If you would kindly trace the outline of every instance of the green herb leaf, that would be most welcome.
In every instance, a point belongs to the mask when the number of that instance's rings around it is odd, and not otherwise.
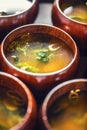
[[[14,55],[11,57],[13,58],[15,63],[17,63],[19,61],[19,57]]]
[[[16,63],[16,67],[17,67],[25,71],[27,71],[31,72],[38,73],[39,70],[37,68],[30,65],[25,62],[24,63],[22,62],[17,64]]]
[[[41,51],[37,53],[37,55],[36,59],[42,62],[46,62],[45,63],[49,61],[49,54],[50,53]]]
[[[19,51],[23,52],[26,57],[26,53],[29,47],[29,44],[27,42],[26,45],[23,47],[20,46],[20,44],[17,45],[16,50]]]

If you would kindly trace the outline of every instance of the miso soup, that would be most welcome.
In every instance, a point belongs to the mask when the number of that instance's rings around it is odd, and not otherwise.
[[[64,5],[61,7],[65,15],[66,15],[70,18],[76,21],[84,23],[87,23],[87,1],[82,0],[84,1],[80,0],[75,0],[75,2],[74,0],[72,4],[72,2],[68,5],[67,3],[66,6]]]
[[[13,41],[13,42],[8,45],[7,50],[7,54],[6,54],[8,61],[16,67],[17,67],[22,70],[25,71],[36,73],[44,73],[57,71],[65,67],[72,61],[73,57],[73,53],[71,49],[70,49],[66,43],[58,38],[49,35],[39,34],[26,34],[20,37],[19,37]]]
[[[0,89],[0,130],[7,130],[13,127],[19,123],[21,120],[22,122],[22,120],[24,116],[26,111],[27,103],[25,103],[21,96],[17,93],[13,91],[12,90],[7,88],[8,87],[1,86]]]
[[[72,90],[68,93],[62,96],[58,99],[56,100],[54,104],[50,107],[48,115],[49,122],[52,128],[52,130],[87,130],[87,91],[81,91],[78,89],[76,90]]]
[[[7,1],[10,3],[8,5],[6,1],[7,0],[0,0],[0,16],[10,15],[17,14],[18,14],[24,11],[30,7],[31,7],[32,3],[31,0],[11,0]]]

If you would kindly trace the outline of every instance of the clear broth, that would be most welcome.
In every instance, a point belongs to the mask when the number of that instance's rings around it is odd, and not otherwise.
[[[71,95],[67,93],[68,94],[64,95],[57,100],[56,101],[49,110],[48,117],[50,124],[52,128],[52,130],[87,130],[87,100],[86,102],[87,98],[87,91],[84,91],[76,93],[76,96],[74,91],[73,90],[74,94],[73,96],[72,94],[72,98],[70,97]]]
[[[73,54],[72,51],[65,42],[55,37],[49,36],[51,35],[37,34],[26,34],[17,39],[11,43],[9,45],[7,48],[7,55],[6,53],[7,58],[11,63],[12,64],[17,67],[25,71],[27,71],[37,73],[44,73],[57,71],[65,67],[71,62],[73,58]]]
[[[66,15],[70,18],[76,21],[83,23],[87,23],[87,1],[83,3],[84,2],[80,1],[77,0],[74,4],[74,5],[71,5],[66,8],[64,7],[63,11],[65,15]],[[76,3],[77,4],[75,4],[75,3]]]
[[[27,105],[19,95],[18,93],[14,92],[10,89],[6,88],[8,87],[0,86],[0,130],[7,130],[13,127],[19,123],[21,121],[22,121],[23,118],[26,111],[26,109]]]

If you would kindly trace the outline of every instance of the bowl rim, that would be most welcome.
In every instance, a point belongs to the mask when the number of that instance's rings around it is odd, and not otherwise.
[[[22,127],[24,127],[26,123],[30,120],[32,112],[33,106],[32,100],[32,96],[31,92],[28,88],[21,80],[14,76],[8,73],[0,71],[0,78],[1,76],[1,75],[9,78],[10,81],[11,79],[15,81],[13,82],[15,82],[21,86],[23,90],[23,92],[24,90],[27,97],[27,102],[28,100],[27,104],[27,108],[22,120],[11,128],[9,129],[14,130],[14,129],[18,130]]]
[[[74,63],[76,58],[78,54],[78,48],[75,41],[73,39],[68,33],[61,29],[55,26],[47,24],[41,24],[37,23],[39,24],[31,24],[25,25],[18,27],[7,34],[6,36],[3,40],[1,44],[1,52],[4,59],[6,63],[14,69],[20,72],[21,73],[23,73],[27,75],[40,76],[46,76],[53,75],[59,73],[61,73],[71,67],[73,63]],[[21,30],[23,28],[27,28],[28,27],[47,27],[55,29],[62,32],[68,37],[69,37],[69,38],[72,42],[74,46],[75,50],[75,55],[73,52],[73,58],[69,64],[65,67],[57,71],[44,73],[36,73],[24,71],[16,67],[9,62],[6,57],[3,50],[5,49],[3,49],[4,47],[4,43],[5,41],[9,36],[10,35],[18,30]]]
[[[5,18],[7,19],[8,18],[14,17],[22,14],[29,10],[31,10],[31,9],[38,0],[31,0],[33,1],[27,0],[25,1],[30,1],[30,3],[32,4],[26,9],[25,9],[19,13],[17,14],[5,15],[4,16],[2,15],[1,14],[0,19]]]
[[[61,0],[55,0],[54,2],[57,8],[58,11],[59,9],[60,14],[64,17],[72,22],[76,23],[77,24],[87,26],[87,23],[81,22],[80,22],[76,20],[71,19],[71,18],[64,14],[59,5],[59,1]]]
[[[72,83],[83,82],[87,82],[87,79],[85,78],[78,78],[76,79],[67,80],[67,81],[61,83],[53,88],[46,96],[41,106],[41,117],[43,122],[45,126],[48,130],[52,130],[52,129],[50,125],[47,114],[47,110],[48,104],[53,95],[55,95],[56,92],[60,90],[58,89],[60,89],[67,85]]]

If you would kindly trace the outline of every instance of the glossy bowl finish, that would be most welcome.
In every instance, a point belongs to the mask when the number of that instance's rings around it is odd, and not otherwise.
[[[38,92],[38,96],[42,96],[44,95],[57,84],[73,77],[75,74],[77,70],[79,62],[79,53],[76,45],[74,41],[67,33],[60,29],[59,29],[56,27],[48,25],[36,25],[30,24],[32,25],[26,25],[16,29],[7,35],[3,41],[1,45],[1,49],[2,71],[4,71],[18,77],[23,81],[28,84],[29,84],[29,88],[30,88],[36,96]],[[59,38],[60,38],[65,41],[67,45],[71,48],[74,57],[73,58],[69,65],[62,69],[58,71],[50,73],[35,73],[25,72],[19,69],[18,69],[11,64],[7,59],[5,53],[5,51],[8,45],[9,44],[16,38],[21,35],[22,35],[29,32],[30,33],[35,33],[50,34]]]
[[[74,80],[70,80],[62,83],[57,86],[49,92],[44,100],[40,110],[40,112],[39,125],[41,130],[52,130],[52,128],[51,128],[47,114],[48,112],[48,108],[49,110],[51,105],[52,107],[52,105],[56,100],[57,99],[61,96],[67,93],[68,92],[72,91],[70,90],[80,89],[80,91],[87,91],[87,79],[72,79]]]
[[[18,14],[8,15],[4,16],[0,16],[0,43],[6,35],[8,33],[12,30],[16,28],[17,27],[21,26],[21,25],[33,23],[38,13],[39,5],[39,4],[38,0],[27,0],[31,2],[31,6],[29,6],[29,9],[27,9]]]
[[[0,72],[1,70],[1,51],[0,53]],[[1,50],[1,44],[0,46],[0,52]]]
[[[24,83],[17,78],[9,74],[2,72],[0,72],[0,87],[3,86],[4,86],[11,89],[13,91],[15,91],[21,95],[21,96],[27,103],[27,110],[22,121],[17,124],[17,125],[10,129],[13,130],[30,130],[28,129],[32,130],[34,129],[35,121],[36,123],[37,109],[36,102],[31,92]]]
[[[61,7],[63,4],[66,4],[70,2],[70,0],[59,0],[55,0],[53,4],[52,11],[52,20],[54,25],[64,30],[72,36],[76,42],[78,46],[80,51],[83,52],[85,51],[86,53],[87,49],[87,24],[85,23],[78,22],[69,18],[62,12]],[[76,2],[75,0],[71,0],[74,4]],[[87,1],[87,0],[84,0],[85,4]],[[80,2],[82,1],[83,3],[83,0],[80,0]]]

